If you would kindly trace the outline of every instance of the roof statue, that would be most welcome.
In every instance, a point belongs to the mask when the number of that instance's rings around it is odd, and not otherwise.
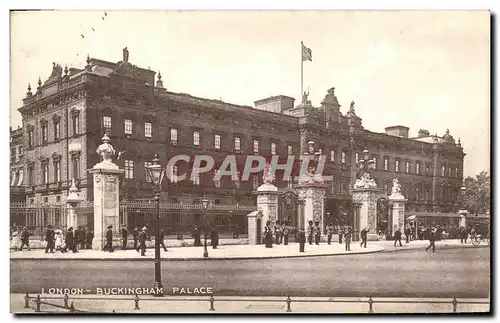
[[[61,65],[54,62],[53,61],[53,65],[52,72],[50,76],[50,78],[55,77],[61,76],[63,71],[63,69]]]
[[[355,115],[355,108],[354,110],[355,101],[351,101],[350,106],[348,113],[348,114]]]
[[[392,186],[391,195],[388,197],[391,199],[404,199],[404,196],[402,195],[401,188],[401,184],[400,184],[398,179],[394,177]]]
[[[453,136],[450,135],[450,133],[449,129],[446,129],[446,132],[444,136],[443,135],[443,139],[449,142],[454,143],[455,141],[453,137]]]
[[[311,155],[314,157],[311,159],[309,159],[309,164],[307,170],[307,174],[301,174],[299,178],[299,183],[305,184],[323,183],[324,181],[321,173],[316,174],[316,169],[318,165],[320,156],[320,152],[318,151],[315,152],[314,141],[308,141],[308,150],[304,152],[304,155]]]
[[[354,184],[354,188],[377,188],[377,185],[373,178],[371,179],[370,171],[374,168],[374,160],[369,158],[369,151],[365,149],[364,154],[364,158],[358,162],[358,170],[356,176],[356,181]]]
[[[126,46],[123,50],[123,63],[127,63],[129,58],[129,52]]]
[[[264,170],[263,177],[263,182],[266,184],[271,184],[274,182],[275,178],[274,173],[272,169],[270,164],[267,164]]]
[[[308,92],[304,92],[302,98],[302,104],[311,104],[311,102],[312,101],[308,100],[309,92],[308,90]]]

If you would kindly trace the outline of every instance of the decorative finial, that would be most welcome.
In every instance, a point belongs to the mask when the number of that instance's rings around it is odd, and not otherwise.
[[[458,138],[458,142],[457,146],[460,147],[461,147],[461,142],[460,138]]]
[[[159,154],[155,154],[152,162],[154,163],[152,164],[159,164],[159,160],[160,162],[158,155]]]
[[[91,63],[90,58],[88,53],[86,61],[88,66],[89,64],[90,66],[90,61]]]
[[[102,138],[103,143],[107,143],[111,140],[110,139],[107,134],[106,132]]]
[[[162,78],[160,70],[158,74],[158,79],[156,83],[156,86],[159,88],[163,88],[163,85]]]
[[[32,95],[30,83],[28,85],[28,92],[26,94],[27,96],[31,96]]]
[[[162,81],[161,80],[162,78],[161,74],[161,71],[159,71],[158,76],[158,80]]]
[[[68,68],[66,64],[65,67],[64,72],[66,76],[68,73]]]
[[[42,84],[41,79],[39,76],[38,83],[38,87],[41,87]]]

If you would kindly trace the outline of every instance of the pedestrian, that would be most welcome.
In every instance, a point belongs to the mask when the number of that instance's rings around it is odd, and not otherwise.
[[[344,227],[343,229],[340,225],[338,228],[339,244],[342,244],[342,242],[344,231]]]
[[[74,236],[73,227],[69,227],[67,233],[66,232],[65,243],[66,241],[65,251],[67,251],[72,250],[74,254],[75,253],[77,252],[77,247],[76,242]]]
[[[88,227],[86,234],[86,245],[87,249],[92,249],[92,243],[94,236],[94,231],[89,228]]]
[[[329,246],[331,243],[333,233],[334,229],[333,225],[330,223],[327,227],[326,229],[327,233],[327,242]]]
[[[285,221],[285,224],[283,228],[283,237],[284,245],[288,245],[288,241],[290,230],[289,225],[288,227],[288,223],[289,222]]]
[[[106,233],[106,244],[103,251],[114,252],[113,245],[112,246],[113,236],[112,225],[110,225],[106,228],[108,229]]]
[[[352,234],[350,228],[348,228],[345,230],[344,237],[345,245],[345,249],[346,251],[350,251],[350,246]]]
[[[128,231],[126,225],[124,225],[121,230],[122,240],[122,250],[126,250],[127,249],[128,235]]]
[[[401,229],[400,230],[399,226],[394,234],[394,247],[396,247],[397,242],[399,242],[399,246],[402,247],[402,243],[401,240],[402,236]]]
[[[161,245],[166,253],[167,251],[167,249],[164,243],[164,238],[165,234],[163,230],[164,229],[160,229],[159,235],[160,247]]]
[[[194,240],[194,246],[201,246],[201,233],[198,227],[196,225],[192,233],[192,236]]]
[[[65,252],[64,241],[62,230],[58,229],[56,230],[55,231],[55,247],[56,251]]]
[[[367,229],[366,227],[362,229],[360,233],[361,241],[361,242],[360,246],[366,248],[367,242],[367,237],[368,227]]]
[[[276,245],[278,245],[280,244],[281,234],[281,227],[279,219],[278,221],[276,221],[275,229]]]
[[[52,225],[48,225],[47,228],[46,233],[45,240],[47,243],[45,250],[45,253],[48,253],[50,249],[51,254],[52,253],[54,253],[54,232],[52,229]]]
[[[268,248],[272,248],[273,232],[271,224],[271,221],[268,220],[265,227],[264,234],[265,247]]]
[[[138,239],[140,234],[139,229],[138,227],[135,227],[133,232],[134,248],[135,249],[137,250],[138,248]]]
[[[308,223],[308,242],[311,246],[312,245],[313,239],[314,229],[313,225],[313,221],[309,220]]]
[[[80,226],[79,228],[79,232],[77,236],[78,237],[78,241],[80,246],[80,249],[85,249],[86,245],[86,233],[83,227]]]
[[[146,256],[146,241],[147,233],[146,235],[147,228],[145,227],[143,227],[138,237],[139,242],[139,246],[136,250],[138,253],[140,248],[141,256]]]
[[[210,239],[211,237],[211,244],[213,249],[217,249],[217,247],[219,243],[219,235],[216,227],[213,224],[212,228],[211,233]]]
[[[436,228],[432,228],[432,231],[431,229],[428,236],[430,245],[424,250],[426,251],[432,248],[432,252],[435,252],[435,243],[437,230]]]
[[[461,244],[465,243],[466,245],[467,241],[467,231],[463,225],[460,229],[460,232]]]
[[[23,250],[23,246],[26,245],[28,249],[28,251],[31,250],[29,243],[29,238],[30,234],[27,228],[25,227],[24,227],[21,233],[21,243],[20,248],[21,252]]]
[[[15,226],[12,230],[11,237],[11,249],[13,249],[16,251],[17,251],[20,245],[20,233],[16,227]]]
[[[410,237],[411,231],[409,226],[408,225],[405,229],[406,241],[407,245],[410,241]]]
[[[238,223],[235,223],[233,230],[234,230],[233,233],[233,238],[235,239],[239,239],[239,227]]]
[[[80,227],[76,227],[76,229],[74,229],[73,234],[73,243],[78,247],[79,242],[80,243],[79,239],[80,235]]]
[[[313,232],[314,231],[315,244],[318,245],[319,245],[321,237],[321,229],[319,221],[316,221],[315,224]]]
[[[298,232],[299,252],[305,252],[304,248],[305,250],[306,237],[305,233],[303,229],[299,229],[301,230]]]

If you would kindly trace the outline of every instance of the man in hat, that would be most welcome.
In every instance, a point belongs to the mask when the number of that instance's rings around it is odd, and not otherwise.
[[[314,230],[315,244],[318,245],[319,245],[321,237],[321,231],[320,222],[318,221],[315,222]]]
[[[313,222],[314,221],[310,220],[308,222],[308,230],[307,228],[308,234],[308,242],[311,246],[312,245],[313,239],[314,229]]]
[[[344,235],[345,249],[346,251],[350,251],[350,246],[352,234],[350,227],[347,227],[345,230]]]
[[[160,246],[163,247],[163,248],[166,253],[167,249],[164,243],[164,238],[165,234],[163,230],[164,229],[160,229],[159,236]]]
[[[124,225],[121,230],[122,240],[122,250],[125,250],[127,248],[128,236],[128,231],[126,225]]]
[[[86,233],[84,227],[79,227],[79,232],[78,237],[77,235],[79,241],[80,247],[80,249],[85,249],[86,245]]]
[[[433,227],[431,231],[430,231],[428,235],[429,243],[430,243],[428,247],[424,250],[426,251],[432,248],[432,252],[435,252],[435,248],[436,232],[437,231],[435,227]]]
[[[77,247],[75,241],[74,236],[73,227],[69,227],[67,233],[66,232],[65,242],[66,244],[65,251],[72,250],[74,254],[75,253],[77,252],[76,247]]]
[[[45,250],[45,253],[48,253],[49,249],[51,253],[54,253],[54,245],[55,239],[54,235],[55,235],[51,225],[48,225],[47,227],[45,240],[47,243]]]
[[[329,223],[326,229],[327,233],[327,242],[329,246],[331,244],[332,236],[334,231],[334,227],[332,223]]]
[[[304,252],[305,245],[306,241],[306,238],[305,233],[303,229],[299,229],[301,230],[298,232],[299,252]]]
[[[108,229],[106,233],[106,244],[103,251],[114,252],[114,250],[112,244],[113,236],[112,225],[110,225],[106,228]]]
[[[94,236],[93,230],[92,230],[89,228],[87,228],[86,235],[86,248],[88,249],[92,249],[92,243]]]
[[[201,234],[199,228],[196,226],[193,231],[192,236],[194,240],[194,246],[201,246]]]
[[[139,246],[136,250],[137,252],[141,251],[141,256],[146,256],[146,248],[147,228],[145,227],[143,227],[139,235]]]
[[[137,227],[135,227],[133,233],[134,245],[134,249],[136,249],[137,250],[138,248],[137,243],[138,245],[138,240],[140,232],[139,233],[139,228]]]
[[[22,251],[24,245],[26,245],[28,247],[28,251],[32,249],[30,248],[29,243],[29,238],[30,234],[26,227],[23,227],[23,229],[21,233],[21,243],[20,250]]]
[[[361,241],[361,242],[360,246],[366,248],[367,242],[367,237],[368,227],[367,229],[366,227],[362,229],[360,233]]]
[[[399,241],[399,246],[402,247],[401,237],[402,237],[401,229],[398,226],[398,228],[394,234],[394,246],[395,248],[398,241]]]

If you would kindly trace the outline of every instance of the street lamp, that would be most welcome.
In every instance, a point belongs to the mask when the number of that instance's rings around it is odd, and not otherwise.
[[[160,248],[160,214],[159,210],[160,202],[160,193],[162,189],[162,185],[165,175],[165,169],[159,164],[159,160],[158,155],[155,155],[151,165],[146,167],[149,176],[153,184],[155,194],[156,208],[156,235],[155,242],[155,280],[154,287],[156,292],[153,296],[163,296],[162,290],[161,275]]]
[[[201,202],[203,210],[203,220],[205,225],[203,226],[205,227],[204,232],[204,251],[203,256],[204,258],[208,258],[207,241],[207,232],[208,226],[206,220],[206,211],[208,207],[209,203],[209,201],[206,197],[205,195],[204,195]]]

